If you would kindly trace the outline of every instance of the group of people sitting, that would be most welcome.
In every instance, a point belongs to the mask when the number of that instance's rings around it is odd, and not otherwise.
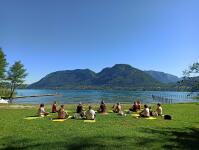
[[[149,108],[147,105],[144,105],[144,109],[142,111],[141,108],[141,102],[139,101],[137,101],[133,103],[132,107],[130,107],[128,113],[134,112],[138,112],[140,116],[141,117],[160,116],[162,115],[162,108],[160,103],[157,104],[157,106],[156,111],[153,111],[150,106]],[[93,120],[96,118],[96,114],[91,105],[89,106],[87,111],[85,111],[81,102],[77,105],[76,112],[72,118],[77,119],[82,119]],[[65,111],[64,106],[65,105],[61,105],[59,109],[57,111],[57,106],[55,101],[52,106],[52,113],[58,113],[58,119],[65,119],[69,117],[69,115],[67,111]],[[117,103],[112,106],[112,111],[117,114],[122,116],[125,115],[126,115],[122,109],[122,107],[120,103]],[[104,101],[102,100],[100,104],[100,106],[97,112],[103,114],[107,114],[107,107]],[[38,115],[42,117],[47,116],[49,113],[45,111],[44,104],[40,104],[40,106],[38,110]]]
[[[156,111],[153,111],[152,108],[147,105],[144,105],[144,109],[139,113],[141,117],[146,117],[155,116],[153,117],[162,116],[163,115],[162,108],[160,103],[158,103],[157,106]]]
[[[92,106],[89,106],[87,111],[84,111],[83,106],[80,102],[79,105],[77,107],[76,112],[73,117],[73,118],[78,119],[83,119],[94,120],[96,116],[95,113],[95,112],[92,108]],[[68,112],[64,109],[64,105],[61,105],[59,109],[57,109],[57,106],[55,101],[52,106],[52,113],[58,113],[58,117],[56,118],[61,119],[65,119],[69,117],[69,116]],[[45,111],[44,104],[40,104],[40,106],[38,110],[38,116],[43,117],[48,115],[49,113]]]

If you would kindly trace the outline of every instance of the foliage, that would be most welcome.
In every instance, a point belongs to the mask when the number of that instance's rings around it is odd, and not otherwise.
[[[24,118],[28,116],[33,116],[37,111],[37,106],[33,105],[29,109],[28,106],[23,106],[27,109],[20,108],[21,104],[17,110],[17,105],[2,105],[0,113],[1,118],[0,129],[1,129],[0,136],[1,137],[0,144],[0,149],[24,149],[28,150],[46,149],[72,150],[76,149],[85,150],[91,150],[95,149],[104,150],[117,150],[128,149],[151,150],[162,149],[171,150],[169,149],[182,150],[199,149],[199,128],[198,124],[199,120],[198,116],[199,112],[199,103],[191,103],[189,104],[177,104],[163,105],[163,113],[172,115],[173,120],[167,121],[160,117],[156,120],[147,120],[142,118],[136,119],[130,115],[124,116],[119,116],[113,113],[109,113],[108,115],[97,115],[96,123],[85,123],[81,120],[75,120],[71,119],[64,122],[52,122],[49,118],[56,118],[58,114],[52,114],[48,117],[34,120],[25,120]],[[75,105],[65,105],[66,108],[71,116],[75,109]],[[128,109],[131,104],[126,105],[122,105],[124,109]],[[99,105],[96,106],[93,104],[95,111]],[[50,105],[46,109],[50,112]],[[107,107],[111,109],[112,104]],[[152,106],[153,111],[156,106]]]
[[[5,79],[6,66],[8,65],[6,61],[6,56],[3,51],[1,47],[0,50],[0,80],[1,82],[4,78]]]
[[[0,88],[0,97],[4,99],[8,99],[10,96],[11,92],[12,91],[7,88]],[[13,96],[17,95],[15,94],[17,93],[13,93]]]
[[[184,85],[190,84],[191,86],[191,91],[199,91],[199,77],[193,77],[193,75],[195,76],[199,74],[199,63],[197,62],[195,63],[194,63],[190,66],[189,67],[187,70],[183,71],[184,77],[184,78],[181,83]]]
[[[192,74],[199,73],[199,63],[197,62],[195,63],[193,63],[190,67],[189,65],[189,69],[184,71],[183,72],[184,76],[187,77],[188,77]]]
[[[24,65],[19,61],[15,62],[13,66],[11,66],[8,72],[8,80],[10,81],[11,87],[11,91],[10,98],[12,98],[16,88],[22,84],[24,83],[24,78],[27,76],[26,69],[24,69]]]

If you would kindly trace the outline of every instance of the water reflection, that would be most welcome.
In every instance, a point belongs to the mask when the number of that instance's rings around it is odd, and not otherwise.
[[[53,94],[58,93],[62,95],[60,96],[48,97],[39,97],[31,98],[17,99],[13,102],[18,103],[34,104],[45,103],[51,103],[56,100],[59,103],[77,103],[81,101],[81,102],[86,103],[98,103],[102,100],[105,100],[107,104],[108,103],[117,103],[115,102],[127,103],[139,100],[143,103],[158,103],[156,102],[165,103],[169,103],[190,102],[198,101],[194,99],[193,100],[192,96],[186,96],[190,93],[188,92],[172,92],[168,91],[164,92],[160,91],[133,91],[111,90],[102,90],[104,91],[96,90],[31,90],[28,89],[24,90],[17,90],[17,95],[20,96],[36,95],[45,94]],[[197,95],[199,93],[193,93]]]

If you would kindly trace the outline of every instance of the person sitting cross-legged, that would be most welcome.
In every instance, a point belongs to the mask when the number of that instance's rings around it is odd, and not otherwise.
[[[57,111],[57,107],[56,109],[57,105],[56,107],[56,102],[55,100],[52,106],[52,113],[56,113]]]
[[[43,117],[48,115],[49,113],[45,111],[45,109],[44,104],[40,104],[40,106],[37,113],[39,117]]]
[[[140,117],[150,117],[150,113],[149,109],[147,105],[144,105],[144,109],[141,113],[140,111]]]
[[[76,113],[80,115],[82,118],[85,114],[82,103],[80,102],[77,107],[76,109]]]
[[[61,105],[60,109],[58,111],[58,119],[64,119],[69,117],[69,115],[64,109],[64,105]]]
[[[100,106],[99,110],[98,108],[98,113],[105,113],[103,114],[107,113],[107,109],[106,105],[102,99]]]
[[[137,104],[137,109],[140,110],[141,110],[141,103],[138,99]]]
[[[160,103],[159,104],[158,102],[156,111],[158,116],[162,116],[163,115],[163,111]]]
[[[117,103],[115,111],[117,114],[122,116],[125,115],[123,111],[122,112],[122,107],[120,103]]]
[[[88,109],[85,113],[85,116],[87,120],[95,120],[96,116],[95,112],[92,108],[92,106],[89,106],[89,111]]]
[[[138,106],[137,102],[134,102],[131,108],[129,108],[129,111],[136,112],[137,111],[139,106]]]
[[[83,106],[81,102],[77,105],[76,112],[73,116],[72,118],[75,119],[83,119],[85,116],[85,111],[83,110]]]

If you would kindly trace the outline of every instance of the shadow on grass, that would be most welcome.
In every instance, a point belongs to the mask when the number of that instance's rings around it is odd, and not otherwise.
[[[161,148],[166,149],[175,149],[194,150],[199,150],[199,129],[197,128],[184,128],[180,129],[174,128],[167,128],[151,129],[145,128],[140,131],[142,132],[155,135],[151,138],[143,138],[138,142],[135,144],[140,145],[150,146],[152,142],[157,143],[162,143],[161,146]]]
[[[0,148],[0,149],[5,150],[9,150],[14,149],[18,150],[33,149],[59,149],[76,150],[74,149],[82,150],[86,150],[97,149],[102,150],[109,149],[107,150],[114,149],[152,149],[172,149],[195,150],[199,150],[199,141],[198,143],[199,135],[199,129],[195,128],[184,128],[180,129],[172,128],[161,128],[157,129],[141,128],[138,132],[141,136],[131,136],[133,137],[127,136],[112,136],[98,137],[94,136],[88,137],[79,137],[64,139],[56,139],[53,141],[44,140],[20,139],[16,137],[8,137],[0,139],[2,141],[4,141],[3,147]]]
[[[17,150],[36,149],[57,149],[62,150],[60,149],[69,150],[76,150],[74,149],[83,150],[93,149],[97,150],[118,149],[123,149],[124,146],[119,146],[119,143],[116,148],[115,145],[116,144],[124,140],[126,140],[126,137],[104,137],[106,138],[98,137],[81,137],[73,138],[68,141],[67,140],[63,141],[47,142],[40,142],[29,139],[23,139],[17,140],[17,138],[9,137],[7,137],[7,138],[0,139],[7,142],[5,143],[4,143],[2,148],[0,148],[2,150]],[[112,140],[115,142],[108,144],[110,143],[105,142],[103,142],[107,140],[108,141]]]

